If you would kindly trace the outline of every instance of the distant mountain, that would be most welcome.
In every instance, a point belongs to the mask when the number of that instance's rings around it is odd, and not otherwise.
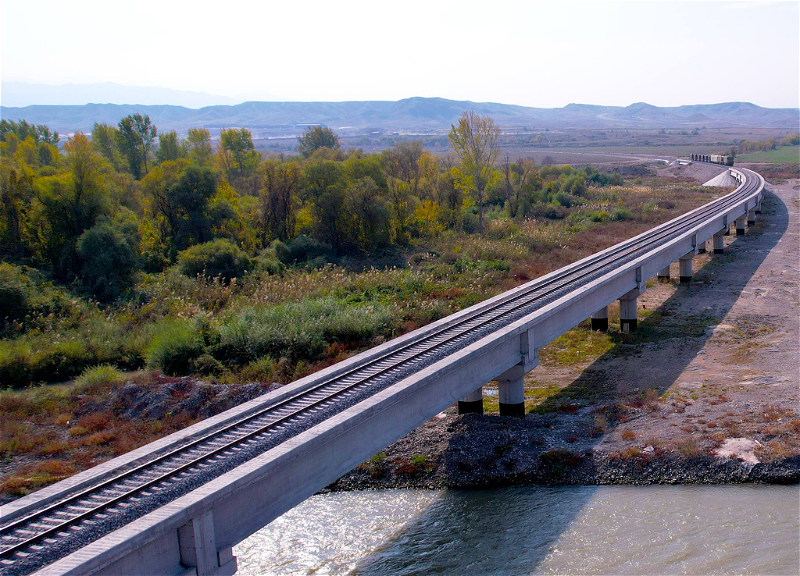
[[[127,86],[110,82],[94,84],[67,84],[59,86],[10,81],[2,81],[0,88],[0,98],[4,106],[22,107],[33,105],[83,105],[92,103],[113,104],[161,105],[166,104],[184,106],[188,108],[199,108],[207,106],[237,104],[240,100],[199,92],[176,90],[154,87]]]
[[[770,109],[743,102],[672,107],[658,107],[644,103],[637,103],[624,107],[581,104],[570,104],[562,108],[547,109],[504,104],[415,97],[396,101],[304,102],[247,102],[235,105],[216,105],[193,109],[184,106],[158,105],[88,104],[79,106],[59,105],[40,105],[21,107],[0,106],[0,117],[11,120],[25,120],[38,124],[45,124],[62,133],[70,133],[76,130],[89,132],[95,122],[115,124],[124,116],[137,112],[149,115],[161,131],[174,129],[183,134],[191,127],[205,127],[215,134],[223,127],[248,127],[257,138],[298,135],[308,124],[323,124],[345,135],[372,133],[444,133],[465,109],[492,116],[499,126],[506,129],[615,128],[669,128],[692,129],[696,127],[766,127],[800,130],[800,110],[796,108],[786,109]]]

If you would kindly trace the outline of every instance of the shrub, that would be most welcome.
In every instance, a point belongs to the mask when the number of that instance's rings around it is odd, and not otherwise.
[[[21,319],[30,312],[32,303],[36,293],[36,287],[32,280],[25,275],[19,267],[4,263],[0,263],[0,327],[9,322]]]
[[[75,380],[76,389],[79,393],[86,394],[96,392],[113,387],[122,383],[124,379],[122,373],[113,366],[105,364],[85,369]]]
[[[81,264],[80,278],[84,289],[100,301],[109,302],[117,298],[135,282],[134,276],[137,268],[137,253],[127,237],[110,223],[100,223],[84,232],[77,241],[77,249]]]
[[[219,239],[196,245],[181,252],[178,258],[179,271],[184,274],[191,277],[202,275],[208,278],[222,277],[228,283],[231,279],[241,277],[247,270],[252,268],[252,261],[239,247],[227,240]]]
[[[333,251],[330,245],[322,243],[305,235],[301,235],[286,243],[275,241],[273,244],[274,251],[278,260],[284,264],[289,265],[294,265],[311,261],[312,262],[323,264],[331,259]]]
[[[196,327],[186,321],[172,321],[164,323],[159,326],[147,352],[148,365],[159,368],[167,375],[183,375],[191,373],[194,367],[194,362],[206,351],[203,339]]]
[[[391,325],[391,313],[386,307],[374,304],[356,306],[329,299],[319,299],[268,307],[247,307],[223,319],[219,329],[219,343],[214,349],[214,356],[224,362],[242,365],[266,355],[276,358],[287,357],[293,361],[317,359],[324,351],[326,343],[335,342],[354,343],[361,342],[386,331]]]

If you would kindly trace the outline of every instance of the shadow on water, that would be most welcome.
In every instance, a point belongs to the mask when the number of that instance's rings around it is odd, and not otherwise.
[[[598,489],[593,486],[565,486],[561,487],[533,487],[478,490],[451,490],[374,554],[361,562],[354,574],[376,576],[418,574],[531,574],[547,556],[551,547],[591,500]],[[632,335],[613,333],[614,346],[583,371],[574,382],[549,398],[539,407],[553,410],[577,399],[610,400],[617,388],[612,376],[604,372],[606,361],[627,355],[633,363],[641,360],[631,354],[639,345],[675,336],[676,324],[671,324],[671,311],[682,298],[704,298],[705,314],[694,317],[701,325],[693,327],[690,323],[678,324],[678,331],[685,330],[683,343],[671,358],[671,363],[658,363],[658,371],[642,367],[641,389],[652,387],[660,394],[673,385],[709,339],[711,329],[727,315],[752,276],[788,228],[789,218],[787,207],[777,196],[767,191],[763,205],[764,211],[753,236],[737,239],[722,257],[714,257],[695,274],[695,283],[681,287],[655,311],[639,324],[639,329]],[[725,265],[731,268],[724,282],[708,281],[714,272],[718,275]],[[749,258],[736,257],[748,253]]]

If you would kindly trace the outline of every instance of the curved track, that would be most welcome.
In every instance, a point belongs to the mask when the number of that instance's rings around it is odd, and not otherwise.
[[[620,266],[685,233],[689,229],[721,214],[759,191],[764,184],[759,174],[740,169],[746,181],[732,193],[644,233],[515,290],[486,307],[477,306],[453,323],[425,331],[399,348],[360,364],[346,372],[212,431],[203,436],[70,495],[0,526],[0,573],[25,574],[52,561],[188,492],[409,375],[503,327]]]

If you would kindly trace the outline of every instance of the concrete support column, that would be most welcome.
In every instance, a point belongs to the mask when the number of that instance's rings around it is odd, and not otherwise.
[[[594,331],[608,332],[608,308],[609,307],[605,306],[599,310],[591,315],[591,330]]]
[[[620,307],[620,327],[622,332],[634,332],[637,327],[637,299],[638,295],[631,295],[630,293],[619,299]]]
[[[739,236],[745,235],[745,216],[741,216],[740,218],[736,219],[735,223],[736,231],[736,235]]]
[[[704,241],[700,243],[698,247],[698,253],[706,253],[707,249],[707,241]]]
[[[756,203],[755,212],[757,214],[761,214],[762,212],[762,203],[760,199],[757,204]]]
[[[713,254],[724,254],[724,243],[723,232],[719,232],[713,235]]]
[[[679,268],[680,282],[683,283],[690,282],[692,278],[692,260],[694,253],[692,252],[691,254],[680,258],[679,261]]]
[[[237,562],[230,547],[219,551],[216,547],[213,517],[211,511],[199,517],[192,520],[178,529],[178,538],[181,564],[187,568],[194,568],[194,573],[198,576],[231,576],[237,571]]]
[[[756,221],[756,212],[755,208],[753,208],[748,211],[747,216],[747,223],[748,227],[754,225]]]
[[[524,382],[523,378],[524,374],[523,366],[520,364],[507,371],[497,379],[499,388],[499,411],[501,416],[510,416],[524,418],[525,414],[524,397]]]
[[[661,282],[670,282],[670,265],[668,265],[657,272],[657,280]]]
[[[482,386],[466,396],[458,402],[458,414],[476,413],[483,414],[483,403]]]

